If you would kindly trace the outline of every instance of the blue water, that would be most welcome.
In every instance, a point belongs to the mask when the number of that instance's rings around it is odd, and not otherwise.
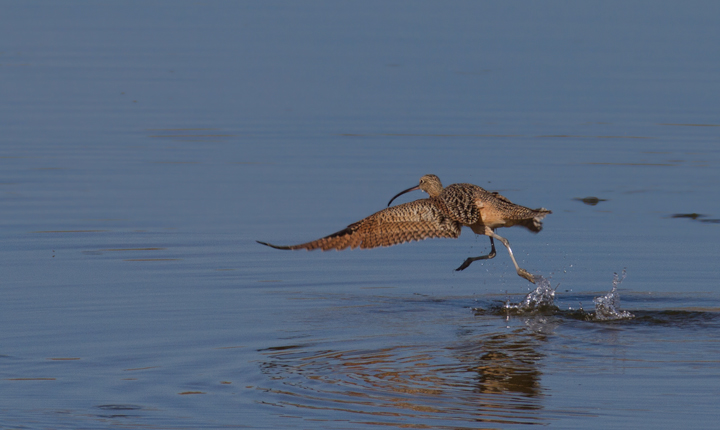
[[[5,2],[0,17],[0,343],[0,428],[129,428],[527,428],[528,424],[563,428],[715,428],[720,394],[720,295],[718,291],[720,147],[720,35],[716,22],[720,7],[713,2],[357,2]],[[468,182],[499,192],[518,204],[552,209],[540,234],[504,229],[520,266],[548,278],[555,289],[554,309],[517,314],[502,310],[506,302],[518,303],[533,287],[517,275],[505,249],[498,247],[496,257],[454,272],[466,257],[488,253],[490,241],[467,230],[458,240],[433,240],[367,251],[285,252],[259,246],[255,239],[286,245],[317,239],[384,208],[390,198],[431,172],[445,183]],[[621,307],[636,318],[602,322],[584,318],[624,268],[628,275],[618,287]],[[424,196],[418,192],[401,196],[400,203]]]

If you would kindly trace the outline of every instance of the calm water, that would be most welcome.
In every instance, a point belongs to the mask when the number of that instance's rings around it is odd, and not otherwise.
[[[4,3],[0,21],[0,292],[0,427],[33,429],[124,428],[526,428],[535,424],[557,428],[716,428],[720,395],[720,202],[720,34],[716,2],[577,2],[212,2]],[[324,236],[385,207],[389,199],[427,173],[435,173],[446,183],[469,182],[498,191],[520,205],[553,209],[540,234],[504,229],[521,266],[548,279],[555,291],[554,306],[518,314],[504,305],[521,302],[532,286],[516,275],[506,250],[461,272],[452,271],[466,258],[488,252],[488,239],[465,231],[459,240],[435,240],[376,250],[321,253],[284,252],[262,247],[255,240],[291,245]],[[618,286],[621,307],[635,318],[593,321],[594,299],[611,291],[614,271],[628,274]],[[423,196],[416,193],[402,196],[401,203]]]

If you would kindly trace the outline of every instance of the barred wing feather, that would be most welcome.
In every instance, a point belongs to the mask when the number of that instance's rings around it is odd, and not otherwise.
[[[296,250],[301,249],[311,250],[320,249],[324,251],[332,249],[341,250],[348,248],[354,248],[368,249],[383,246],[390,246],[411,241],[417,241],[432,238],[459,238],[462,224],[449,218],[429,199],[423,199],[384,209],[333,234],[307,243],[291,246],[278,246],[263,242],[259,243],[278,249]]]

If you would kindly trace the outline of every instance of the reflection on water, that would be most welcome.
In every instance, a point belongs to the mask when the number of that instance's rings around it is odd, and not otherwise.
[[[545,339],[545,335],[523,328],[508,333],[497,333],[471,337],[443,348],[432,345],[404,345],[374,350],[329,350],[313,345],[283,346],[262,351],[267,358],[261,365],[262,372],[273,382],[262,388],[273,395],[272,405],[309,409],[326,409],[373,416],[372,421],[414,427],[412,423],[435,423],[434,427],[464,428],[475,423],[516,424],[548,424],[537,412],[543,409],[540,365],[543,355],[536,350]]]
[[[408,341],[403,333],[392,333],[381,345],[395,345],[377,348],[368,345],[367,339],[344,336],[334,337],[331,330],[323,335],[305,337],[305,343],[282,344],[260,350],[259,368],[266,379],[256,386],[262,404],[278,407],[278,415],[333,421],[414,428],[474,428],[478,426],[508,426],[547,425],[559,418],[573,420],[599,416],[593,403],[571,406],[572,402],[552,403],[550,393],[545,379],[556,380],[561,374],[580,375],[594,374],[593,380],[602,380],[603,372],[624,373],[631,366],[651,367],[657,372],[677,365],[678,360],[690,363],[698,358],[677,356],[660,359],[653,353],[659,342],[666,343],[670,337],[687,343],[686,328],[705,329],[719,326],[720,314],[717,310],[635,310],[631,313],[620,308],[618,288],[625,274],[615,275],[610,293],[595,297],[596,311],[562,309],[554,302],[560,299],[548,280],[538,276],[537,287],[515,303],[486,299],[478,300],[481,306],[472,309],[473,319],[460,322],[447,321],[448,325],[456,325],[453,337],[427,336],[427,342]],[[405,308],[388,303],[398,313],[419,307],[420,303],[436,305],[435,313],[451,302],[435,297]],[[699,337],[692,341],[700,348],[706,348],[701,329]],[[627,390],[642,393],[642,385],[623,386]],[[399,318],[395,313],[376,313],[381,318]],[[591,363],[586,357],[590,349],[599,357]],[[637,304],[637,297],[631,295],[630,304]],[[463,307],[456,307],[454,313],[463,313]],[[614,393],[621,383],[607,392]]]
[[[478,337],[475,342],[468,342],[456,349],[460,360],[468,365],[477,373],[476,386],[477,393],[490,394],[503,394],[508,396],[519,395],[529,398],[535,398],[542,394],[540,383],[541,373],[539,367],[543,354],[538,351],[538,345],[547,339],[542,332],[520,328],[508,333],[499,333]],[[539,404],[526,400],[526,404],[522,409],[537,409],[541,408]],[[490,404],[496,404],[502,402],[500,398],[493,396]]]
[[[313,10],[299,2],[161,2],[138,13],[126,2],[87,2],[81,11],[62,2],[4,2],[0,16],[3,129],[0,139],[0,195],[3,199],[0,343],[0,428],[361,428],[357,423],[416,428],[518,428],[541,424],[559,428],[717,428],[720,314],[717,283],[720,163],[717,97],[707,96],[718,82],[717,30],[718,1],[650,8],[633,1],[619,14],[581,2],[453,2],[425,2],[412,9],[395,2],[318,2]],[[255,237],[309,237],[331,225],[346,225],[348,213],[374,213],[404,179],[428,172],[512,192],[513,199],[556,210],[537,241],[516,240],[515,256],[554,276],[564,289],[555,291],[548,284],[530,294],[502,260],[456,274],[448,264],[488,242],[465,235],[452,245],[441,241],[350,255],[330,253],[311,259],[258,253]],[[616,315],[627,309],[635,318],[598,321],[593,310],[569,310],[602,295]],[[626,265],[634,276],[622,285],[622,307],[605,274]],[[507,291],[519,309],[506,307]]]

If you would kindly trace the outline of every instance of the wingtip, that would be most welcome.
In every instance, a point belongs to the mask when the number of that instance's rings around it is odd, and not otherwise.
[[[256,240],[257,243],[273,248],[278,249],[290,249],[289,247],[285,247],[279,246],[264,242]]]

